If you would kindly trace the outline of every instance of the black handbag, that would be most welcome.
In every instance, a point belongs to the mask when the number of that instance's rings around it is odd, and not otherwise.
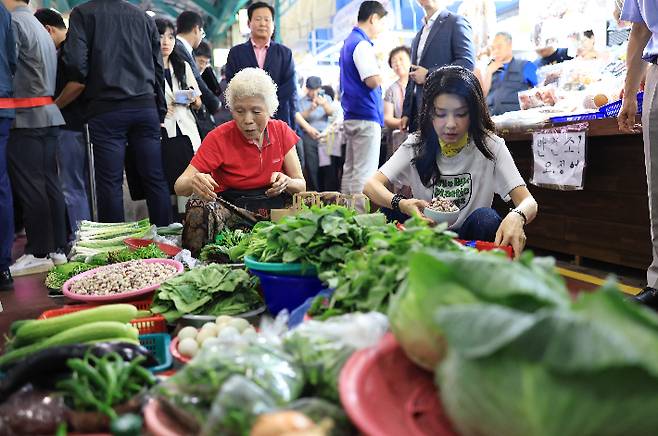
[[[168,137],[165,129],[163,127],[162,131],[161,148],[162,152],[163,168],[170,191],[170,193],[175,194],[174,185],[176,181],[189,165],[194,155],[194,150],[190,138],[185,135],[180,135],[173,137]]]

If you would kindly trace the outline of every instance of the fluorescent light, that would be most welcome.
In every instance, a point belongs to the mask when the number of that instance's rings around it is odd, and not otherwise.
[[[153,17],[157,14],[154,11],[148,10],[147,9],[146,13],[148,16]]]

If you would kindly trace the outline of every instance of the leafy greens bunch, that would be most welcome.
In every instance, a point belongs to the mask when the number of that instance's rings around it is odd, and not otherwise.
[[[258,278],[250,276],[246,271],[218,264],[213,264],[193,269],[167,281],[160,286],[155,294],[151,308],[151,312],[161,314],[170,322],[174,321],[186,314],[221,315],[235,315],[247,312],[255,309],[262,305],[262,300],[257,290]]]
[[[408,256],[419,249],[430,248],[453,251],[468,249],[454,241],[454,234],[446,231],[445,225],[432,228],[420,219],[414,218],[405,223],[406,229],[402,232],[392,224],[371,232],[368,242],[362,250],[348,253],[343,267],[325,271],[319,277],[335,290],[328,305],[324,304],[324,297],[316,298],[309,315],[323,319],[347,313],[375,311],[387,313],[390,296],[394,294],[408,273]]]
[[[358,215],[353,211],[341,206],[328,206],[323,208],[313,207],[303,211],[296,215],[284,217],[279,223],[262,222],[256,225],[252,231],[252,236],[245,254],[260,262],[307,263],[314,266],[320,271],[332,269],[343,263],[348,254],[365,246],[372,231],[386,225],[386,220],[383,214],[370,214]]]

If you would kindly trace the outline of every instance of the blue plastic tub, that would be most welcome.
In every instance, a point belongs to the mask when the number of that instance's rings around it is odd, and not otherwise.
[[[264,298],[269,312],[275,317],[281,310],[286,309],[291,312],[296,308],[306,301],[309,297],[313,297],[323,290],[323,284],[317,277],[285,275],[286,276],[271,274],[256,270],[250,270],[253,274],[259,277]]]
[[[171,339],[167,333],[154,333],[150,334],[144,334],[139,336],[139,340],[141,345],[152,353],[158,362],[158,365],[148,368],[151,372],[156,373],[167,370],[173,364],[173,358],[169,351],[169,347]]]

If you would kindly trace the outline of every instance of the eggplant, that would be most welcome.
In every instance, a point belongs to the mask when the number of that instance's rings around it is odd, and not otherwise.
[[[110,343],[84,344],[78,344],[52,347],[33,354],[14,365],[7,371],[5,377],[0,380],[0,399],[5,399],[25,385],[29,383],[41,388],[53,389],[58,380],[69,375],[71,371],[66,362],[71,358],[83,358],[88,349],[99,358],[111,352],[117,352],[125,361],[131,361],[139,356],[144,356],[147,360],[142,364],[146,367],[154,366],[158,364],[157,360],[148,350],[141,346],[129,343],[115,342]]]

